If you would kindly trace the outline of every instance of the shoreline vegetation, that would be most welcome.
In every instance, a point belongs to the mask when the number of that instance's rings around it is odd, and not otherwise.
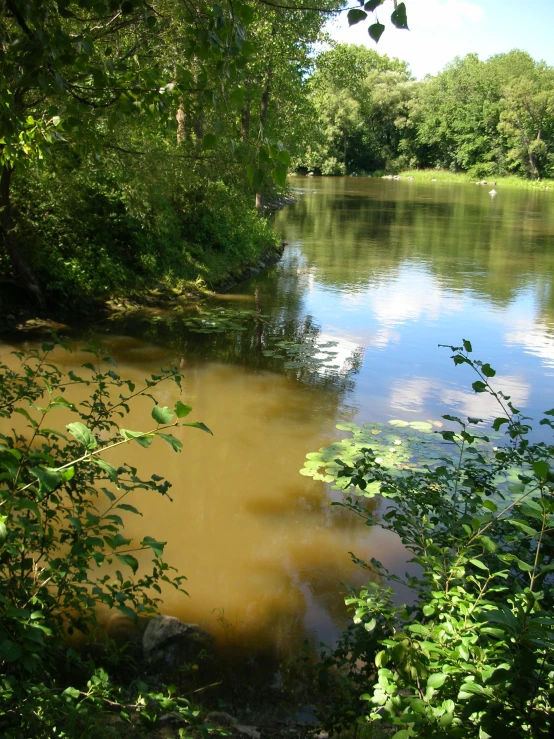
[[[546,191],[550,190],[554,191],[554,179],[530,180],[515,176],[493,176],[486,179],[479,180],[467,173],[463,172],[451,172],[447,170],[435,170],[431,169],[419,170],[407,170],[399,172],[398,175],[402,180],[411,179],[421,182],[439,182],[463,184],[484,184],[495,186]]]

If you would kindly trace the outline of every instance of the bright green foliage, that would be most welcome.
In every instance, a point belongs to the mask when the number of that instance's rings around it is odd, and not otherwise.
[[[512,51],[492,57],[486,62],[480,61],[474,54],[456,59],[435,77],[424,81],[419,87],[418,102],[414,109],[414,121],[417,127],[418,159],[421,165],[468,171],[478,178],[513,171],[524,176],[546,176],[551,166],[550,149],[553,144],[551,99],[554,91],[553,71],[542,63],[536,63],[526,52]]]
[[[476,179],[513,173],[524,177],[541,178],[551,176],[554,164],[554,109],[554,71],[543,62],[535,62],[527,52],[515,50],[481,61],[475,53],[455,59],[441,72],[420,82],[412,81],[406,64],[363,47],[340,44],[319,54],[309,88],[317,134],[295,160],[295,166],[318,170],[323,174],[344,174],[351,171],[397,171],[411,167],[437,168],[467,172]]]
[[[415,90],[405,63],[361,46],[340,44],[318,56],[316,70],[310,80],[310,97],[318,122],[320,138],[312,141],[305,154],[296,161],[297,166],[319,169],[322,174],[344,174],[348,171],[359,169],[371,171],[385,167],[393,169],[408,166],[409,159],[402,158],[396,161],[407,146],[409,106]]]
[[[493,448],[488,435],[475,428],[481,420],[444,417],[455,429],[436,432],[452,449],[440,459],[430,459],[426,453],[417,468],[405,456],[395,465],[393,453],[386,458],[366,433],[366,446],[352,454],[340,454],[325,467],[332,479],[345,479],[347,498],[342,505],[361,516],[369,526],[379,526],[399,536],[412,558],[416,573],[402,578],[389,574],[375,558],[366,566],[372,573],[372,582],[345,600],[354,612],[354,626],[330,663],[347,668],[361,696],[365,721],[393,725],[396,739],[412,737],[509,738],[551,736],[553,728],[554,662],[554,630],[552,574],[554,570],[554,476],[552,464],[554,448],[549,442],[531,441],[529,423],[502,393],[492,389],[493,368],[471,358],[471,343],[465,340],[462,347],[451,347],[456,365],[468,365],[479,375],[472,389],[493,395],[502,413],[492,425],[495,432],[505,428],[504,444]],[[381,587],[381,579],[406,584],[413,593],[414,605],[395,606],[392,590]],[[373,497],[376,488],[388,503],[379,513],[373,505],[365,505],[365,497]],[[331,728],[347,723],[348,715],[327,717]],[[554,410],[547,411],[540,423],[550,432]],[[321,467],[320,455],[313,462]]]
[[[204,424],[179,422],[191,410],[179,401],[173,410],[154,404],[152,429],[144,432],[121,429],[120,424],[137,396],[151,396],[160,383],[170,381],[180,386],[180,376],[173,370],[163,370],[137,387],[119,376],[109,356],[95,348],[79,374],[63,372],[51,362],[54,354],[67,348],[55,338],[38,350],[15,352],[6,364],[0,364],[0,417],[8,420],[0,437],[0,572],[3,584],[0,600],[0,727],[2,736],[64,737],[72,722],[83,731],[88,716],[110,705],[121,710],[124,719],[130,707],[152,726],[160,713],[178,709],[190,721],[193,717],[188,702],[164,693],[152,694],[146,685],[118,686],[103,669],[99,671],[66,646],[66,637],[75,633],[92,634],[97,626],[98,607],[113,609],[132,621],[155,613],[162,583],[183,592],[183,581],[163,559],[164,543],[146,535],[139,543],[125,536],[122,516],[140,512],[127,502],[134,491],[141,490],[168,497],[170,483],[158,474],[144,479],[135,468],[123,463],[116,467],[103,457],[109,450],[132,442],[148,447],[158,437],[178,452],[183,446],[168,430],[183,425],[209,431]],[[56,418],[62,412],[77,420],[66,423],[63,432]],[[140,566],[136,554],[150,558],[150,564]],[[78,674],[76,687],[65,674]],[[79,400],[71,401],[65,396],[68,390]]]
[[[499,128],[504,134],[510,147],[507,155],[508,165],[513,171],[530,174],[534,178],[541,178],[546,173],[552,174],[554,161],[554,70],[543,63],[539,63],[523,77],[514,78],[504,89],[501,118]]]

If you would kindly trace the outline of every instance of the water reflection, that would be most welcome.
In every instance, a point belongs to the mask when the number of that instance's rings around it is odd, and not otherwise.
[[[493,201],[482,188],[369,180],[311,178],[299,202],[277,214],[274,225],[290,243],[282,262],[214,301],[213,305],[257,311],[268,318],[245,322],[245,330],[199,335],[186,326],[187,310],[152,310],[121,317],[80,332],[80,342],[95,339],[112,353],[124,375],[135,381],[162,365],[179,364],[184,377],[184,394],[196,415],[214,430],[214,437],[188,430],[180,435],[185,450],[178,456],[160,441],[146,455],[139,446],[116,452],[148,475],[158,471],[173,481],[173,503],[138,495],[143,518],[127,516],[127,532],[138,539],[146,533],[168,542],[167,556],[188,579],[189,599],[167,592],[164,611],[204,624],[224,642],[294,654],[304,639],[333,641],[345,622],[341,583],[362,584],[368,574],[352,564],[348,551],[366,560],[376,555],[391,571],[404,574],[405,553],[395,537],[360,525],[357,519],[329,504],[335,494],[320,483],[298,475],[306,453],[326,445],[339,435],[334,424],[345,420],[438,419],[445,411],[491,419],[499,413],[490,398],[473,394],[468,367],[454,369],[440,343],[458,343],[462,337],[471,339],[477,355],[497,368],[496,385],[531,416],[552,405],[550,378],[554,364],[554,249],[554,201],[548,193],[502,190]],[[287,366],[285,359],[263,353],[281,340],[314,347],[337,340],[336,369]],[[140,428],[151,407],[144,402],[128,425]],[[158,394],[159,403],[172,406],[178,395],[169,386]]]

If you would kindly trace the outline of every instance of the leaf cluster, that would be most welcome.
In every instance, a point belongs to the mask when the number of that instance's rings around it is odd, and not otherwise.
[[[422,454],[423,446],[412,446],[414,454],[383,453],[368,437],[372,431],[354,429],[354,440],[365,433],[363,449],[357,441],[333,448],[322,450],[312,463],[346,491],[342,505],[362,518],[369,527],[378,526],[397,535],[410,555],[416,573],[402,578],[387,571],[376,558],[367,564],[353,557],[371,573],[372,583],[346,598],[355,626],[372,639],[347,639],[348,645],[357,648],[345,670],[356,687],[366,687],[361,695],[363,723],[381,722],[396,729],[395,738],[422,737],[535,737],[551,735],[554,686],[554,633],[552,573],[554,569],[554,479],[552,443],[532,440],[532,422],[511,404],[510,398],[491,386],[496,371],[487,363],[473,359],[471,342],[464,341],[462,347],[450,347],[455,365],[469,366],[478,376],[473,391],[493,395],[502,412],[491,426],[505,431],[504,442],[495,446],[477,418],[463,420],[449,415],[442,417],[455,428],[434,432],[441,439],[433,451],[449,446],[448,454]],[[381,585],[383,580],[407,586],[413,593],[412,605],[396,606],[392,588]],[[386,504],[381,511],[364,503],[377,493]],[[551,430],[554,409],[547,411],[540,423]],[[366,666],[361,670],[351,666],[359,660]],[[431,432],[423,423],[419,432]]]
[[[144,479],[134,466],[123,463],[116,466],[109,461],[111,450],[134,442],[148,448],[157,436],[179,453],[183,443],[170,431],[185,426],[211,433],[203,423],[184,421],[193,408],[178,400],[173,410],[155,403],[152,409],[153,424],[146,432],[127,429],[120,426],[138,397],[155,398],[153,393],[162,382],[173,382],[180,389],[181,378],[174,369],[167,369],[146,379],[140,387],[120,376],[112,359],[96,346],[86,351],[91,354],[79,373],[65,372],[54,362],[69,347],[55,335],[39,349],[16,352],[0,366],[0,417],[6,420],[0,438],[0,575],[4,584],[0,597],[0,720],[5,736],[20,736],[20,730],[34,736],[49,736],[50,722],[61,720],[63,706],[71,703],[73,713],[86,713],[92,706],[113,704],[122,710],[130,700],[147,719],[150,702],[167,711],[163,697],[144,699],[146,688],[135,685],[124,700],[106,674],[94,673],[86,687],[60,688],[60,665],[68,662],[65,669],[76,669],[80,657],[66,648],[66,637],[79,633],[88,638],[97,629],[99,608],[113,609],[131,622],[156,613],[162,586],[171,587],[184,594],[184,579],[163,558],[165,543],[145,534],[138,542],[125,535],[124,515],[142,515],[132,502],[135,491],[168,497],[170,483],[157,473]],[[74,417],[61,432],[56,416]],[[25,705],[29,708],[21,713],[16,707]]]

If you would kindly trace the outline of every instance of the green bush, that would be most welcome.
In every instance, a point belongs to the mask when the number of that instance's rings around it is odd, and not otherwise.
[[[387,572],[377,559],[363,565],[372,571],[372,583],[347,597],[355,625],[328,664],[345,669],[351,688],[348,700],[326,719],[331,730],[348,724],[381,722],[396,729],[395,739],[412,737],[509,738],[552,736],[554,728],[552,705],[554,693],[554,585],[554,476],[552,443],[534,440],[530,420],[511,404],[510,399],[490,385],[495,372],[489,365],[471,358],[472,346],[465,340],[462,347],[451,347],[456,365],[469,365],[478,375],[473,391],[493,395],[501,411],[489,435],[480,430],[481,419],[444,416],[456,429],[433,432],[431,425],[394,421],[392,435],[372,428],[354,430],[354,437],[310,456],[304,473],[333,481],[347,493],[343,505],[362,517],[368,526],[379,526],[399,536],[419,573],[402,579]],[[414,605],[394,606],[393,590],[381,586],[382,580],[405,584],[413,591]],[[554,409],[547,411],[540,423],[545,432],[554,428]],[[381,513],[366,505],[367,499],[377,496],[384,502]],[[505,428],[504,445],[490,437]],[[360,698],[357,711],[352,709],[352,691]]]
[[[334,157],[330,157],[325,159],[321,165],[321,174],[327,176],[344,176],[346,173],[346,165]]]
[[[139,489],[167,497],[170,483],[158,474],[145,480],[134,467],[124,464],[116,468],[104,458],[105,451],[134,442],[148,448],[155,439],[180,452],[183,444],[169,432],[180,425],[209,431],[203,424],[182,422],[192,409],[179,400],[173,410],[154,404],[150,431],[142,432],[119,427],[136,397],[151,395],[160,383],[170,381],[180,386],[180,376],[170,369],[149,377],[141,388],[117,375],[113,360],[95,348],[79,373],[62,371],[51,362],[64,347],[57,339],[44,343],[41,351],[16,352],[8,362],[0,364],[0,418],[8,419],[0,436],[0,575],[3,583],[0,598],[0,732],[4,737],[103,736],[111,734],[99,716],[107,710],[123,724],[122,735],[131,734],[137,716],[144,725],[154,727],[160,714],[176,711],[189,723],[202,724],[188,702],[177,695],[174,688],[154,692],[141,680],[122,683],[113,678],[123,658],[119,653],[111,662],[112,672],[68,647],[67,637],[78,632],[88,637],[98,628],[98,607],[114,609],[132,622],[155,613],[162,583],[182,591],[183,581],[163,559],[164,543],[145,535],[140,542],[125,537],[122,516],[140,514],[128,500],[131,493]],[[75,418],[60,431],[55,418],[60,411]],[[152,555],[150,564],[139,568],[138,552]],[[82,400],[73,402],[65,396],[68,389]]]
[[[278,244],[278,237],[266,220],[259,217],[248,194],[240,192],[240,186],[185,175],[161,152],[135,162],[103,160],[100,164],[92,157],[81,160],[68,153],[46,163],[40,168],[22,170],[15,173],[13,199],[18,225],[18,237],[33,269],[53,302],[73,305],[84,299],[94,300],[139,292],[165,281],[171,286],[200,277],[210,285],[222,280],[232,271],[258,259],[265,250]],[[0,261],[5,277],[10,264]]]

